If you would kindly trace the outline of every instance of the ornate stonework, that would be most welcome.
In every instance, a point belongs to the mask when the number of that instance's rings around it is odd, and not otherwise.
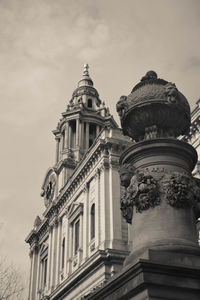
[[[157,78],[157,74],[153,71],[149,71],[141,80],[141,82],[134,87],[130,95],[126,96],[121,96],[119,101],[117,103],[116,108],[120,118],[124,134],[128,135],[136,141],[160,137],[178,137],[179,135],[188,134],[190,123],[190,108],[187,100],[182,93],[180,93],[174,84],[161,79]]]
[[[176,208],[184,208],[193,207],[196,216],[200,216],[200,179],[178,172],[161,172],[158,170],[155,172],[155,170],[151,171],[142,169],[137,170],[129,164],[125,164],[119,169],[121,184],[121,206],[122,214],[128,223],[132,223],[133,213],[133,209],[135,206],[135,211],[141,213],[145,210],[159,205],[161,201],[167,201],[168,204]]]
[[[173,172],[175,173],[169,175],[165,175],[162,181],[163,190],[164,190],[166,197],[167,202],[172,206],[177,208],[181,208],[194,207],[196,211],[197,209],[198,204],[200,201],[200,180],[191,176],[177,172]]]
[[[45,186],[44,184],[43,189],[41,195],[43,198],[44,196],[44,203],[47,208],[51,203],[53,199],[56,185],[56,178],[54,174],[52,174],[46,181]]]
[[[123,216],[128,223],[132,223],[133,209],[134,205],[136,208],[136,212],[141,212],[157,205],[160,203],[159,185],[153,176],[146,170],[139,170],[135,171],[135,168],[130,165],[126,164],[126,165],[122,166],[120,170],[119,169],[121,184],[122,185],[121,192],[121,208]]]

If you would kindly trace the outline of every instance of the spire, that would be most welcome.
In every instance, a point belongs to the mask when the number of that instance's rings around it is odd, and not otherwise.
[[[83,75],[84,76],[89,76],[89,71],[88,73],[89,65],[87,64],[88,63],[84,64],[83,68],[84,66]]]
[[[83,71],[81,80],[78,83],[78,87],[87,86],[93,86],[93,82],[91,78],[90,77],[88,69],[89,71],[89,66],[86,62],[83,66]]]

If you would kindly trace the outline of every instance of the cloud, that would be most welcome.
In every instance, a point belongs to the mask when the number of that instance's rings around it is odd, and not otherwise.
[[[86,15],[78,19],[68,37],[68,44],[72,49],[76,51],[77,57],[82,61],[90,61],[96,59],[105,52],[110,38],[109,27],[102,19],[95,19]]]

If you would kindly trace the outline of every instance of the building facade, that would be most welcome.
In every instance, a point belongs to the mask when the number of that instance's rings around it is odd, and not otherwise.
[[[101,101],[88,72],[88,66],[85,64],[83,75],[61,119],[53,132],[56,140],[56,164],[47,171],[42,187],[41,195],[44,199],[45,210],[42,218],[37,216],[33,228],[25,241],[30,244],[30,254],[31,264],[29,294],[29,299],[79,299],[98,285],[103,283],[120,269],[124,259],[128,253],[128,227],[121,215],[120,208],[120,184],[118,172],[118,161],[120,155],[130,143],[128,138],[124,136],[103,102]]]
[[[30,257],[31,263],[29,293],[29,300],[54,299],[82,299],[94,289],[105,283],[108,279],[121,270],[124,260],[129,253],[129,246],[132,242],[129,237],[129,233],[133,228],[127,224],[121,214],[120,207],[120,183],[118,171],[120,154],[131,144],[130,138],[124,136],[103,102],[100,100],[98,92],[94,87],[88,71],[88,65],[85,65],[83,75],[73,95],[54,132],[56,143],[56,162],[47,172],[43,182],[41,195],[44,199],[45,210],[42,217],[36,216],[33,228],[25,241],[30,244]],[[200,122],[200,100],[196,107],[192,113],[192,123],[189,136],[181,137],[193,145],[200,154],[199,132]],[[200,165],[198,163],[194,172],[196,176],[200,178]]]

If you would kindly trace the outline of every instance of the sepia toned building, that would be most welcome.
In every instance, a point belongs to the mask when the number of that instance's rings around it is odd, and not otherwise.
[[[100,100],[98,92],[94,87],[88,71],[88,65],[84,65],[83,74],[77,88],[73,93],[66,110],[53,133],[56,141],[56,162],[47,172],[42,185],[42,193],[45,209],[42,217],[36,216],[33,228],[27,237],[26,242],[30,244],[30,256],[31,264],[30,273],[29,300],[56,299],[83,299],[95,289],[106,283],[108,279],[119,272],[122,268],[124,260],[128,255],[132,241],[130,232],[132,228],[122,216],[120,208],[120,180],[118,171],[120,154],[132,143],[129,137],[124,136],[105,104]],[[192,123],[189,134],[181,138],[190,143],[200,154],[200,138],[199,134],[200,122],[200,100],[191,115]],[[195,177],[200,177],[200,164],[198,163],[194,171]]]
[[[34,226],[25,241],[30,244],[31,271],[30,276],[29,299],[79,299],[93,288],[103,283],[111,276],[120,270],[125,257],[128,253],[128,226],[121,215],[120,206],[120,185],[118,171],[118,163],[119,157],[129,143],[129,138],[124,136],[103,102],[99,97],[97,90],[93,86],[93,82],[88,73],[88,66],[85,64],[83,75],[67,106],[67,108],[53,133],[56,141],[56,162],[47,172],[42,185],[42,196],[44,200],[45,210],[41,219],[38,215],[35,221]]]

